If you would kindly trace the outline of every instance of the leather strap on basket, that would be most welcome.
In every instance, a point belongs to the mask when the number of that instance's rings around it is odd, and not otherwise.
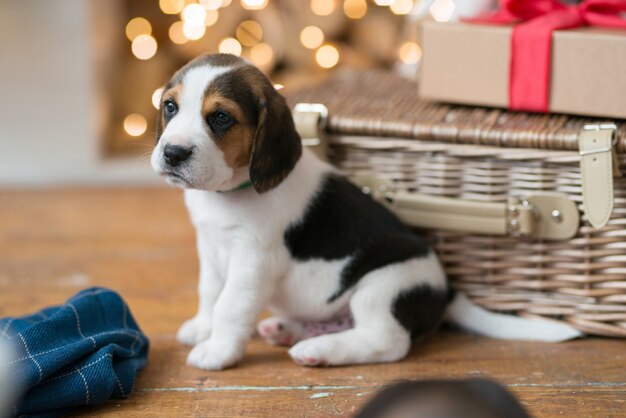
[[[578,232],[580,221],[580,214],[576,204],[566,195],[559,193],[538,193],[520,197],[510,197],[508,202],[484,202],[430,195],[394,189],[393,183],[381,179],[371,173],[365,173],[352,178],[362,191],[389,208],[393,212],[405,223],[414,227],[486,235],[502,236],[506,235],[521,236],[550,240],[565,240],[574,237]],[[314,104],[298,104],[293,111],[296,128],[303,139],[303,143],[325,159],[326,145],[324,139],[324,128],[328,112],[325,106]]]
[[[614,201],[613,179],[614,175],[620,175],[617,156],[614,150],[616,125],[612,124],[589,124],[584,127],[579,136],[580,165],[582,178],[583,206],[588,221],[595,228],[602,228],[607,224],[613,211]]]

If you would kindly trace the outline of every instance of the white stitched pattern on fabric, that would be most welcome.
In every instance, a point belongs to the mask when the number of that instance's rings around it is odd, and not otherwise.
[[[1,334],[6,337],[9,337],[7,333],[9,327],[14,320],[16,318],[10,318],[7,322],[4,328],[3,329]]]
[[[80,368],[68,373],[45,380],[44,383],[46,383],[54,381],[74,374],[79,371],[81,371],[94,365],[98,363],[104,359],[108,357],[112,358],[112,354],[108,353],[96,360]]]
[[[126,398],[127,396],[119,379],[117,375],[113,369],[113,373],[116,381],[121,393],[123,398]]]
[[[41,366],[37,360],[31,355],[29,348],[22,334],[18,332],[18,335],[20,338],[24,346],[29,357],[28,358],[33,360],[33,361],[37,367],[39,372],[39,378],[37,382],[38,385],[41,381],[43,377],[43,372]]]
[[[77,328],[80,335],[83,339],[87,339],[88,338],[92,341],[94,350],[96,348],[97,344],[95,340],[92,336],[87,337],[83,334],[80,323],[80,318],[78,313],[75,307],[70,303],[68,303],[68,305],[73,311],[75,315],[77,324]]]
[[[114,335],[118,334],[127,335],[134,338],[135,342],[139,337],[138,332],[129,330],[130,331],[123,331],[118,330],[114,331],[107,331],[92,335],[95,337],[100,337],[106,335],[110,335],[108,334]],[[22,361],[30,359],[31,357],[35,357],[47,354],[65,348],[64,346],[60,346],[62,347],[57,347],[40,353],[34,354],[30,357],[23,357],[19,359],[14,360],[6,364],[13,364]]]
[[[134,356],[135,354],[135,349],[134,347],[135,345],[140,339],[138,334],[136,334],[135,337],[135,339],[130,348],[131,350],[131,355]]]
[[[123,321],[123,323],[124,329],[128,329],[127,319],[128,313],[128,308],[126,304],[124,304]]]
[[[75,368],[75,371],[78,372],[82,379],[85,385],[86,391],[86,404],[89,404],[90,398],[89,386],[87,381],[84,375],[80,370]]]

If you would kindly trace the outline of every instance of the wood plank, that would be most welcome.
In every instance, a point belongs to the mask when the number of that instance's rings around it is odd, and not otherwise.
[[[155,415],[194,416],[345,416],[355,411],[367,397],[383,386],[400,379],[491,377],[508,386],[537,417],[626,417],[624,401],[626,397],[625,344],[624,340],[592,338],[560,344],[549,344],[497,341],[445,329],[429,340],[415,346],[406,360],[394,364],[315,369],[298,366],[289,359],[285,348],[269,346],[256,338],[250,343],[245,360],[239,367],[221,372],[209,372],[185,366],[188,349],[173,339],[178,326],[195,312],[197,268],[194,233],[188,222],[180,192],[170,189],[141,189],[53,190],[22,192],[0,192],[0,316],[24,314],[52,304],[58,304],[85,287],[104,286],[118,290],[129,304],[137,320],[152,342],[149,365],[138,377],[135,393],[127,400],[114,400],[103,406],[81,410],[91,415],[151,416]],[[331,393],[323,398],[309,398],[317,393]]]
[[[254,417],[344,417],[353,415],[375,392],[376,388],[339,388],[275,390],[257,389],[184,392],[168,391],[137,391],[129,400],[113,401],[104,406],[81,409],[80,415],[93,416],[113,416],[138,417],[163,415],[165,411],[176,416],[204,416],[229,418],[237,416]],[[574,389],[552,388],[548,387],[522,388],[510,388],[518,397],[530,413],[539,418],[573,417],[614,418],[624,417],[626,390],[618,389],[601,388],[582,391]]]

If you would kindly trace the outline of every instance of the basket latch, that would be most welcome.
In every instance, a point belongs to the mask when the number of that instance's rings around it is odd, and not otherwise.
[[[565,240],[573,237],[579,232],[580,216],[576,203],[562,193],[539,193],[521,197],[512,197],[506,202],[487,202],[437,196],[395,189],[392,182],[377,177],[369,173],[360,173],[351,178],[360,187],[362,191],[389,208],[404,222],[413,227],[483,235],[504,236],[519,236],[550,240]]]
[[[579,136],[579,147],[582,182],[583,207],[588,221],[595,228],[602,228],[607,224],[613,211],[614,201],[613,176],[621,176],[615,147],[617,141],[616,132],[617,126],[613,123],[604,123],[602,124],[586,124]]]
[[[324,133],[326,126],[328,115],[328,110],[326,106],[322,104],[304,103],[299,103],[294,107],[293,116],[296,129],[302,140],[302,144],[313,151],[319,158],[325,161],[328,159],[327,154],[327,144]]]

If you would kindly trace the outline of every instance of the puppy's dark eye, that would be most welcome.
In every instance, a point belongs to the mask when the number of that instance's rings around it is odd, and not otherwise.
[[[215,122],[219,125],[223,127],[226,127],[231,125],[233,121],[231,117],[226,113],[222,111],[220,111],[215,114]]]
[[[175,115],[177,113],[178,109],[177,105],[171,100],[167,100],[164,104],[164,112],[167,117],[171,117]]]
[[[220,133],[224,132],[236,122],[227,112],[223,111],[217,111],[207,116],[206,120],[211,129],[216,133]]]

